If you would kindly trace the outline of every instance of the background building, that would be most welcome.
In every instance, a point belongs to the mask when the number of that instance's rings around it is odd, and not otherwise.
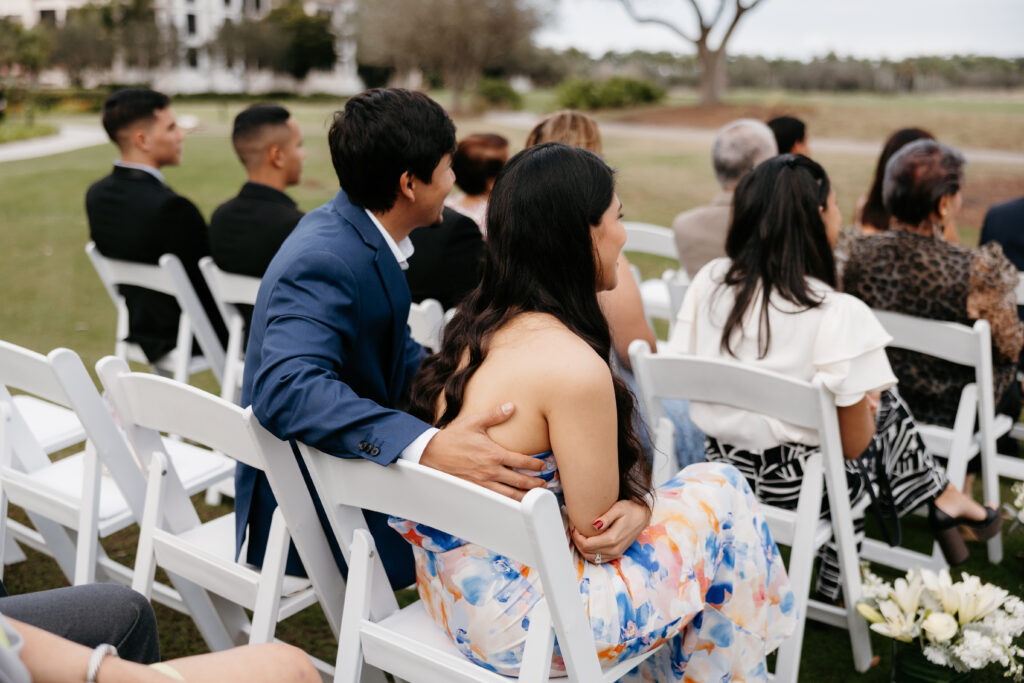
[[[308,15],[324,14],[330,17],[338,59],[332,71],[313,70],[302,80],[266,69],[247,70],[240,61],[231,65],[209,48],[226,21],[240,23],[243,18],[257,19],[266,15],[281,0],[154,0],[157,24],[176,33],[178,42],[177,64],[144,69],[130,67],[117,60],[111,70],[87,71],[82,75],[83,85],[91,87],[108,83],[148,83],[154,88],[170,94],[208,92],[228,93],[285,91],[306,94],[310,93],[351,94],[363,90],[363,85],[357,74],[355,41],[350,35],[349,27],[354,8],[353,0],[305,0],[302,7]],[[28,29],[38,25],[61,26],[66,20],[68,12],[88,4],[88,0],[0,0],[0,18],[11,18]],[[63,70],[51,69],[41,75],[42,85],[61,87],[71,84]]]

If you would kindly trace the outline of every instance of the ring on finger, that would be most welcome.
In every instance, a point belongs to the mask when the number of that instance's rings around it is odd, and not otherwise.
[[[600,552],[599,552],[595,554],[594,564],[601,564],[602,562],[602,557]]]

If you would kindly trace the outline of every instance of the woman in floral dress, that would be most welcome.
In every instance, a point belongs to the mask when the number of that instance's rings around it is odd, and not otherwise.
[[[686,468],[658,490],[650,491],[650,466],[633,431],[634,399],[609,369],[610,336],[595,293],[616,285],[616,261],[626,240],[611,170],[593,153],[557,144],[545,144],[523,151],[510,161],[495,185],[488,212],[489,238],[484,277],[449,325],[442,352],[426,360],[412,391],[414,412],[443,428],[460,414],[496,400],[514,403],[514,416],[488,432],[501,446],[545,459],[548,484],[564,505],[567,539],[601,663],[606,666],[662,645],[660,650],[626,678],[633,680],[766,680],[765,657],[793,630],[795,602],[779,554],[751,491],[739,472],[729,465],[702,463]],[[419,590],[429,612],[466,656],[484,668],[515,676],[521,663],[531,609],[542,596],[537,576],[529,567],[409,520],[391,522],[414,546]],[[564,670],[556,645],[552,672]]]

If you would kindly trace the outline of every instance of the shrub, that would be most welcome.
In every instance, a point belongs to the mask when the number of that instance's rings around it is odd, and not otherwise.
[[[514,109],[520,109],[523,105],[522,96],[512,88],[510,84],[503,80],[492,78],[484,78],[479,81],[477,89],[477,96],[481,104],[487,107]]]
[[[601,82],[584,79],[573,79],[563,84],[559,91],[558,101],[561,107],[586,110],[602,108],[621,108],[659,102],[665,95],[665,90],[650,82],[622,76],[616,76]]]

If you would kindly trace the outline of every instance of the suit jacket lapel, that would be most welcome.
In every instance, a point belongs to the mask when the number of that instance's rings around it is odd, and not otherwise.
[[[365,243],[375,251],[374,262],[382,287],[390,305],[392,318],[392,360],[388,382],[388,391],[393,400],[397,400],[401,388],[400,384],[404,350],[403,343],[411,300],[408,285],[402,271],[390,249],[377,228],[363,209],[351,203],[343,191],[339,191],[334,203],[341,215],[353,225]]]

